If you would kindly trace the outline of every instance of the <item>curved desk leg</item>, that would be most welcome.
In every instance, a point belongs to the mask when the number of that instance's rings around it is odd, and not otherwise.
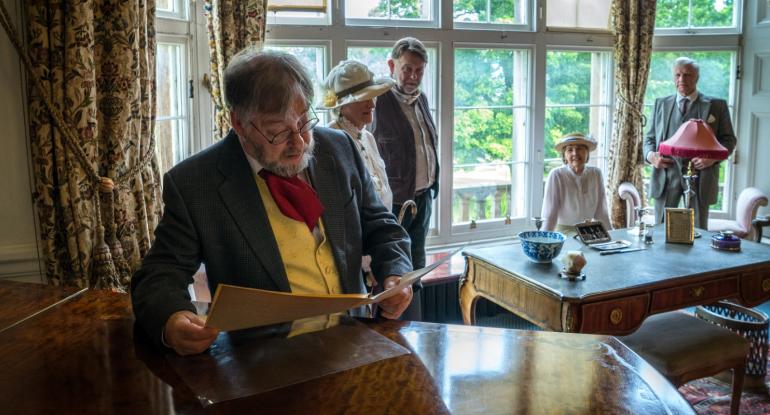
[[[465,272],[460,280],[460,296],[459,301],[464,324],[467,325],[475,325],[476,321],[475,312],[476,302],[479,296],[474,286],[474,276],[473,267],[468,264],[473,260],[467,257],[466,258]]]

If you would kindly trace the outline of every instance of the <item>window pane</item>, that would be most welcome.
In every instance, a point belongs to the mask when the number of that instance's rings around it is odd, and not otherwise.
[[[521,181],[524,164],[516,161],[526,160],[525,150],[527,117],[526,96],[527,84],[527,51],[508,49],[480,49],[458,48],[455,52],[455,77],[453,163],[452,223],[456,225],[475,220],[497,219],[523,215],[523,205],[515,204],[524,199],[527,186]]]
[[[157,53],[156,61],[157,93],[156,99],[157,111],[155,132],[156,150],[162,173],[190,155],[188,107],[188,99],[186,95],[186,71],[185,67],[186,57],[186,45],[182,43],[174,43],[158,42],[156,47]]]
[[[187,4],[185,0],[158,0],[156,3],[156,13],[158,17],[186,20],[188,19]]]
[[[269,44],[264,47],[270,50],[276,50],[285,52],[294,55],[310,73],[313,79],[315,94],[315,104],[321,102],[323,94],[320,86],[327,72],[326,68],[325,47],[321,46],[303,46],[295,45],[287,46],[281,45]]]
[[[174,5],[175,1],[173,0],[157,0],[156,3],[156,11],[161,12],[173,12],[174,10]]]
[[[609,26],[611,5],[611,0],[547,0],[546,23],[546,27],[597,29],[610,30]]]
[[[658,0],[656,11],[656,28],[693,28],[716,27],[731,27],[735,26],[734,19],[734,0]]]
[[[505,0],[454,0],[453,5],[453,16],[455,22],[493,23],[498,24],[523,24],[525,21],[527,1]]]
[[[345,2],[345,14],[347,18],[370,19],[413,20],[432,20],[431,12],[432,2],[429,0],[359,0],[351,1],[349,0]]]
[[[514,51],[503,49],[457,49],[455,53],[456,58],[455,105],[460,107],[469,106],[513,105],[513,93],[512,89],[513,77]],[[485,74],[482,76],[466,76],[471,74]]]
[[[560,154],[555,150],[555,144],[562,137],[574,131],[593,135],[600,146],[589,159],[589,164],[604,168],[603,163],[609,137],[608,126],[611,108],[609,101],[610,91],[608,79],[610,75],[609,62],[609,52],[548,51],[546,57],[546,105],[544,142],[545,156],[545,177],[553,168],[562,165]]]

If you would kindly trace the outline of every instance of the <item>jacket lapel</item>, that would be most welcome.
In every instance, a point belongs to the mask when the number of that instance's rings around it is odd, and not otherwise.
[[[238,226],[244,238],[247,242],[255,255],[267,271],[268,275],[280,290],[287,292],[291,291],[282,261],[279,252],[255,179],[236,134],[232,130],[225,139],[225,143],[218,167],[225,179],[219,188],[219,194],[226,208]]]
[[[710,110],[711,103],[711,99],[700,92],[697,100],[698,104],[698,118],[708,123],[708,118]]]
[[[337,267],[342,285],[345,292],[352,292],[352,287],[348,287],[349,283],[346,254],[344,249],[346,245],[346,227],[344,213],[346,204],[351,201],[346,197],[352,193],[350,189],[344,189],[336,174],[336,162],[329,151],[316,152],[307,169],[309,179],[324,207],[322,219],[326,237],[330,243]]]
[[[663,108],[664,114],[664,120],[663,127],[664,129],[663,134],[659,134],[659,139],[658,144],[663,141],[667,140],[674,133],[669,130],[670,120],[675,107],[676,99],[676,95],[673,95],[666,98],[664,102]]]

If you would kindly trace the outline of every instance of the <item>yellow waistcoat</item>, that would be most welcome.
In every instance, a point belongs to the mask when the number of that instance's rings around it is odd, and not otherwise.
[[[304,223],[290,218],[281,213],[270,192],[265,181],[257,175],[256,180],[280,254],[292,293],[297,294],[343,294],[338,272],[335,264],[330,245],[326,237],[322,221],[317,222],[321,237],[320,244]]]

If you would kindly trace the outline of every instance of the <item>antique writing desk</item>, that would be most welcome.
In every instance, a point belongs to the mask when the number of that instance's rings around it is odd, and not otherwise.
[[[528,261],[518,244],[466,250],[466,273],[461,281],[460,300],[464,323],[473,325],[475,303],[478,298],[484,297],[547,330],[558,331],[620,335],[633,332],[648,315],[726,299],[735,299],[746,306],[754,306],[770,299],[770,246],[742,240],[742,252],[718,251],[710,247],[711,232],[703,231],[703,238],[696,239],[694,245],[666,244],[661,226],[655,230],[657,241],[646,250],[603,256],[574,239],[568,238],[559,257],[550,264],[539,264]],[[567,250],[582,250],[587,260],[585,281],[570,281],[559,277],[560,258]],[[622,230],[611,231],[613,239],[628,239],[638,246],[641,241]]]
[[[9,281],[0,281],[0,332],[5,330],[49,308],[80,294],[86,290],[70,287],[54,287],[40,284]]]
[[[410,349],[412,353],[268,392],[203,407],[172,368],[164,353],[150,348],[134,329],[128,295],[91,290],[0,333],[0,403],[3,414],[175,414],[211,413],[232,414],[248,413],[327,414],[497,414],[532,413],[693,414],[691,407],[661,375],[613,337],[525,331],[394,321],[365,321],[369,327]],[[208,374],[201,368],[201,378]]]

